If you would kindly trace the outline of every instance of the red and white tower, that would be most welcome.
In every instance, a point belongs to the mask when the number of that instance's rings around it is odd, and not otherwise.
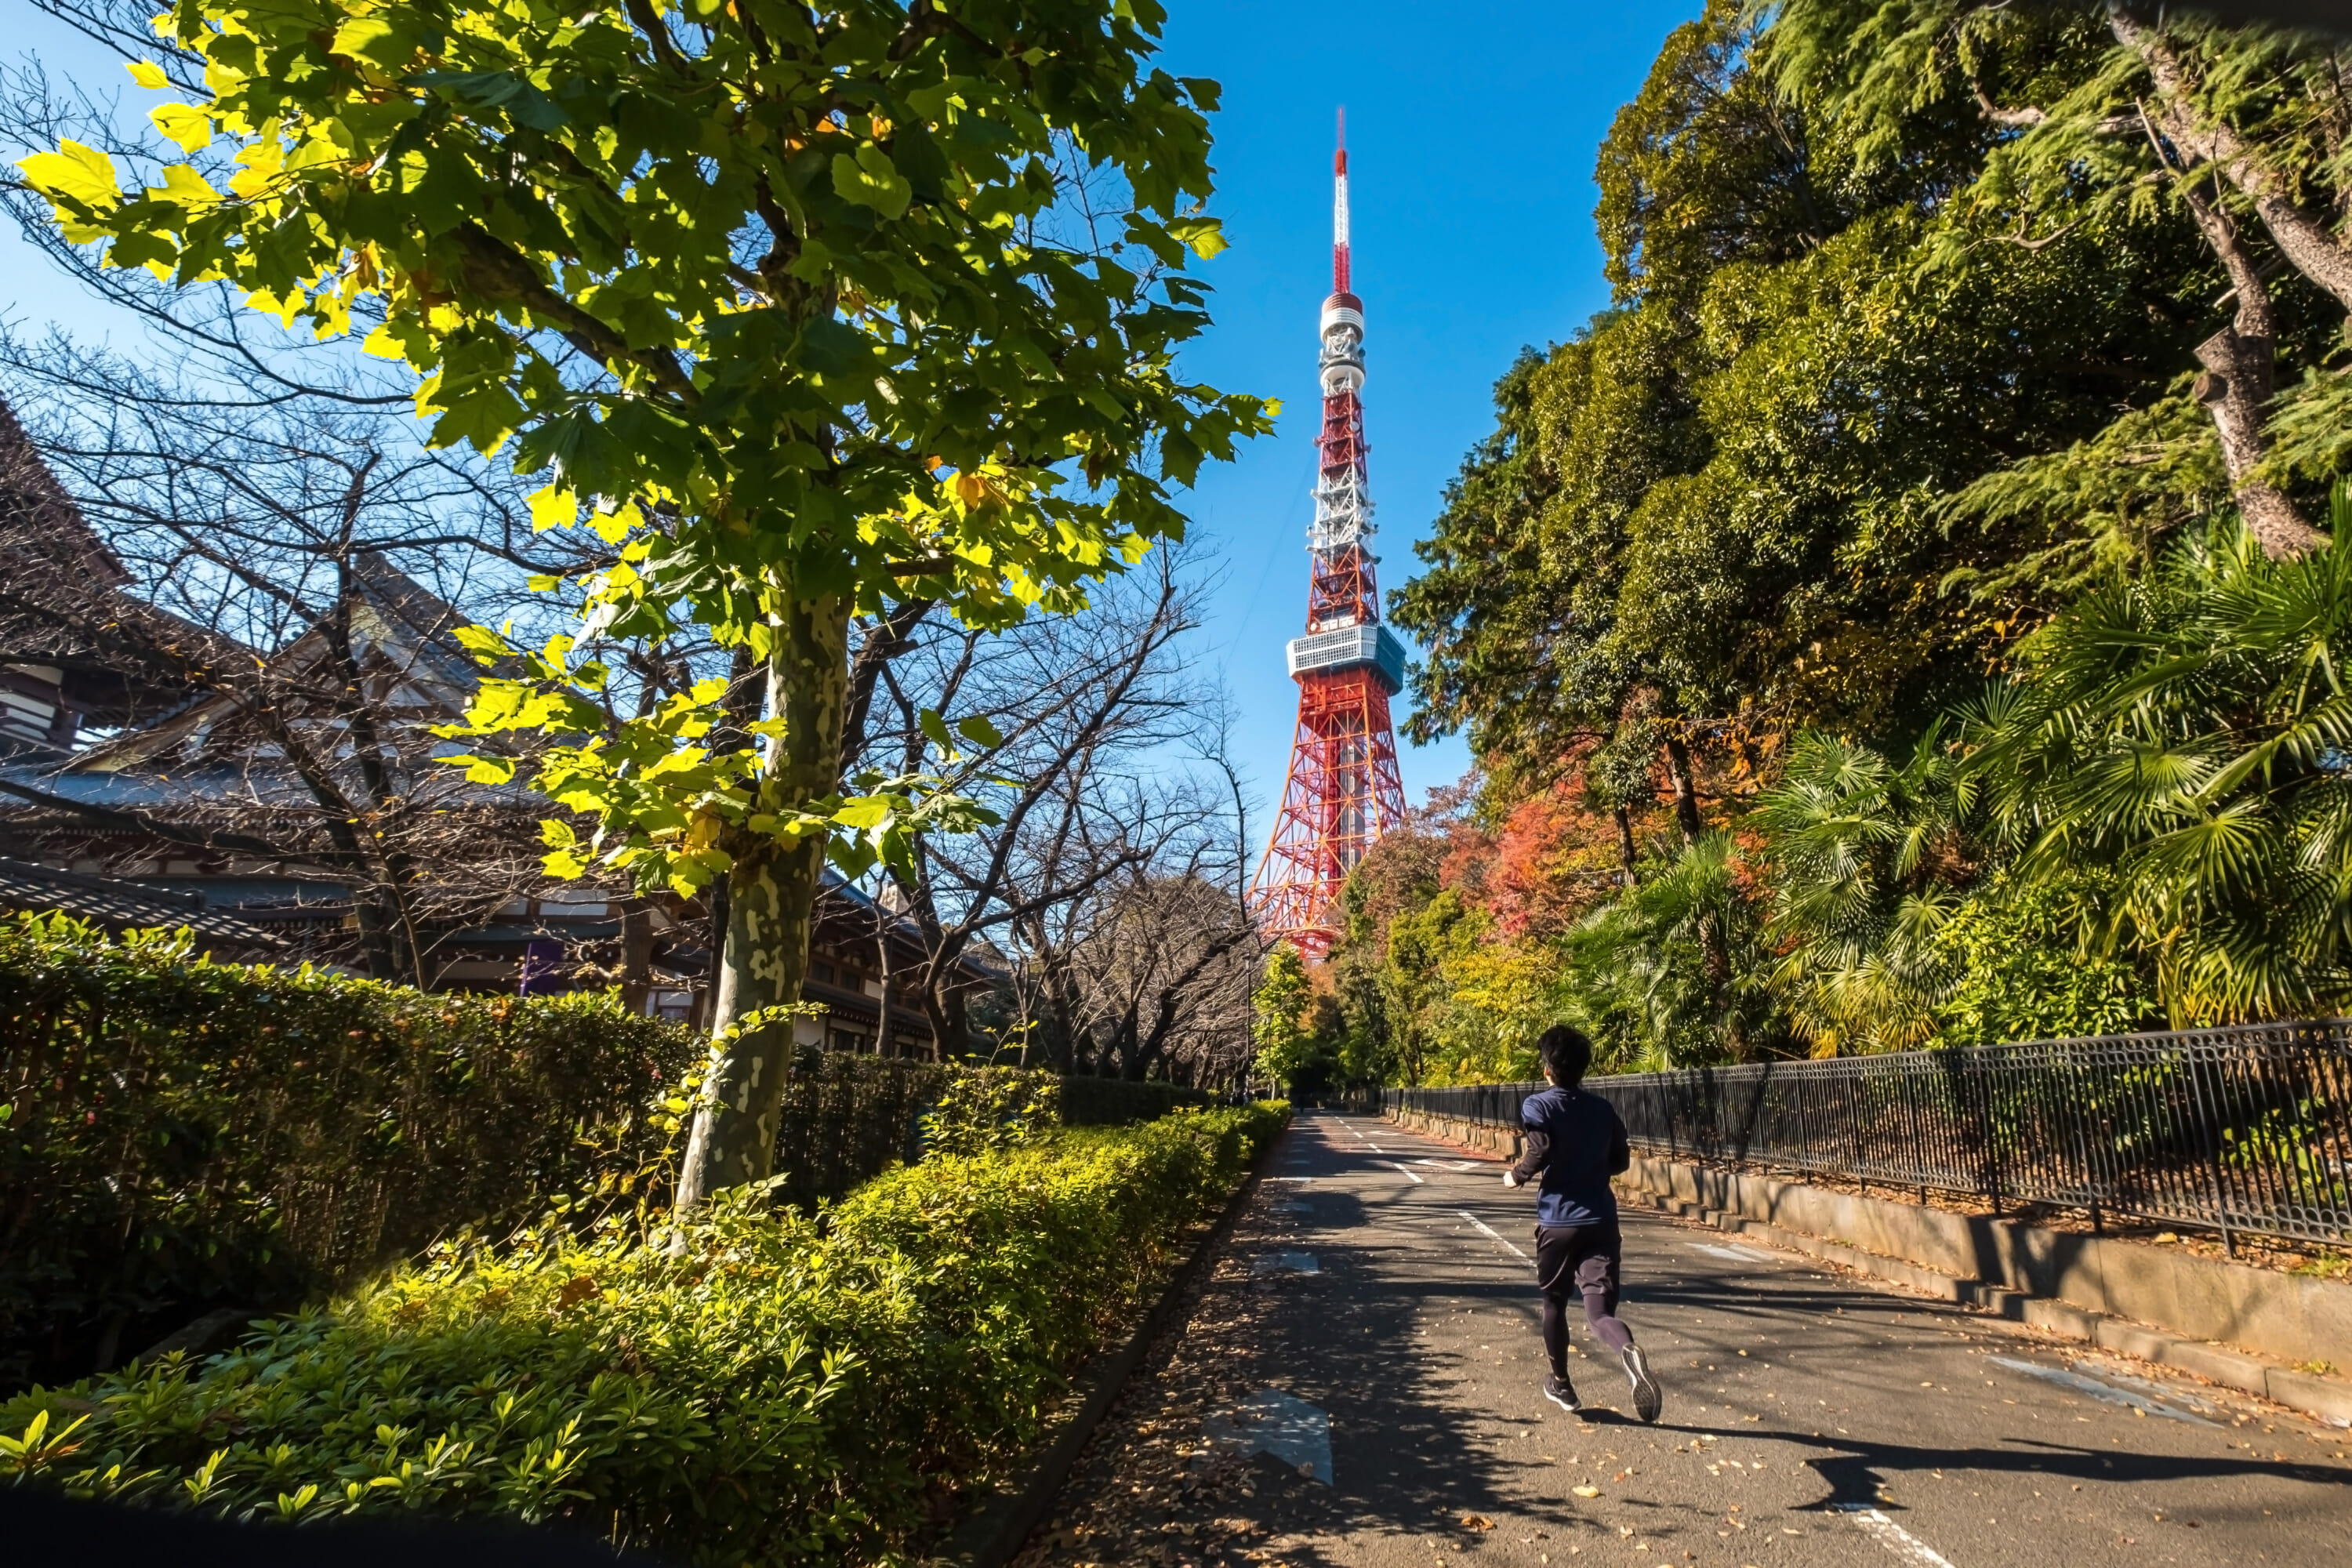
[[[1287,942],[1310,957],[1324,956],[1337,934],[1337,898],[1347,876],[1376,840],[1401,824],[1405,813],[1388,702],[1402,687],[1406,654],[1401,642],[1381,623],[1370,539],[1374,531],[1360,394],[1364,379],[1362,301],[1351,291],[1348,176],[1343,120],[1335,163],[1333,288],[1320,316],[1323,418],[1314,521],[1307,533],[1311,569],[1306,634],[1287,644],[1288,670],[1300,688],[1300,705],[1288,773],[1272,837],[1252,889],[1255,915],[1265,940]]]

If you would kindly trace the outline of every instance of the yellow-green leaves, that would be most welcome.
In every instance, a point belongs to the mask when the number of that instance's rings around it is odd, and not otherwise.
[[[643,514],[633,501],[614,510],[599,510],[592,513],[588,521],[592,530],[607,544],[619,544],[634,530],[643,526]],[[627,569],[620,568],[611,574],[616,587],[621,584],[617,573]],[[631,573],[627,581],[634,582],[636,574]]]
[[[548,485],[528,498],[533,531],[570,528],[576,521],[579,509],[578,500],[572,490],[559,482]]]
[[[53,202],[72,201],[96,212],[113,207],[121,198],[114,165],[103,153],[68,139],[56,153],[34,153],[17,162],[29,184]]]
[[[372,15],[348,17],[335,31],[331,47],[332,52],[391,69],[405,65],[415,58],[426,31],[416,7],[386,4]]]
[[[411,366],[431,443],[506,451],[540,489],[528,508],[535,531],[586,525],[623,558],[572,581],[583,591],[583,637],[616,644],[693,627],[768,658],[780,595],[811,582],[867,616],[917,594],[983,628],[1083,607],[1088,587],[1183,530],[1173,492],[1268,424],[1262,403],[1179,379],[1171,367],[1208,319],[1186,266],[1218,250],[1202,105],[1215,89],[1153,72],[1158,9],[1120,0],[1013,0],[956,10],[953,33],[909,49],[906,0],[831,0],[822,32],[791,8],[698,0],[173,0],[158,35],[205,63],[202,95],[153,109],[157,157],[129,201],[106,155],[69,143],[24,164],[72,239],[105,243],[108,261],[221,281],[256,310],[325,335],[378,321],[365,351]],[[615,725],[594,668],[562,655],[505,649],[474,722],[559,740],[514,771],[601,824],[583,862],[691,882],[716,873],[715,832],[759,818],[782,837],[820,831],[887,858],[922,825],[956,819],[924,783],[860,784],[845,798],[770,800],[759,747],[715,759],[693,743],[713,715],[703,699]],[[1034,226],[1063,199],[1073,158],[1115,173],[1135,199],[1103,229],[1099,253],[1034,244]],[[178,65],[138,64],[132,79],[152,91],[186,84]],[[942,730],[952,744],[984,744],[968,720]],[[646,17],[666,17],[667,47],[650,43]]]
[[[956,742],[958,738],[985,751],[1002,746],[1005,738],[985,715],[971,715],[956,721],[951,731],[946,719],[935,710],[925,708],[919,710],[918,723],[924,735],[940,747],[950,763],[961,760]]]
[[[214,136],[211,118],[202,110],[183,103],[170,103],[159,106],[150,111],[149,118],[159,132],[176,143],[185,152],[193,153],[209,146]]]
[[[889,218],[898,218],[905,215],[913,194],[910,184],[899,174],[887,154],[869,142],[858,145],[855,156],[835,153],[831,164],[835,191],[846,201],[872,208]]]
[[[164,183],[162,187],[150,187],[149,197],[170,201],[193,216],[218,204],[221,197],[192,165],[173,164],[163,170]]]
[[[551,819],[541,823],[541,840],[550,848],[543,859],[543,867],[551,876],[570,879],[584,876],[589,868],[587,862],[581,858],[580,850],[583,847],[574,829],[565,821]]]
[[[161,67],[151,61],[141,60],[128,63],[125,68],[139,86],[152,90],[162,90],[169,88],[170,82]]]
[[[1194,216],[1168,225],[1168,232],[1204,259],[1213,259],[1227,247],[1220,220]]]

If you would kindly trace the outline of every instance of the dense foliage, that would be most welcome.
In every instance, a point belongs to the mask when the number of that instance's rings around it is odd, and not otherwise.
[[[1496,384],[1497,427],[1466,459],[1393,614],[1424,643],[1414,727],[1467,732],[1482,771],[1475,788],[1373,854],[1349,891],[1349,927],[1322,980],[1335,1009],[1321,1048],[1364,1077],[1528,1076],[1532,1036],[1553,1016],[1582,1019],[1622,1066],[1899,1047],[2333,1010],[2351,994],[2352,868],[2339,827],[2341,564],[2323,524],[2342,459],[2352,247],[2332,218],[2352,196],[2343,47],[2313,37],[2173,19],[2126,2],[2090,11],[1947,0],[1811,0],[1745,9],[1722,0],[1673,36],[1601,151],[1597,220],[1615,304],[1544,353],[1528,353]]]
[[[282,1310],[354,1283],[371,1269],[468,1229],[494,1236],[560,1203],[577,1223],[665,1202],[705,1039],[591,994],[532,998],[436,994],[315,971],[209,963],[170,932],[110,937],[62,918],[0,921],[0,1388],[104,1370],[211,1310]],[[793,1060],[779,1095],[779,1155],[770,1196],[807,1208],[919,1155],[1006,1148],[1060,1126],[1145,1121],[1206,1098],[1174,1087],[811,1051]]]
[[[0,925],[0,1384],[109,1364],[214,1306],[284,1307],[472,1223],[516,1222],[561,1192],[592,1202],[627,1201],[671,1139],[676,1119],[660,1102],[688,1092],[705,1045],[682,1028],[627,1014],[605,996],[488,997],[436,994],[314,971],[214,964],[194,958],[184,935],[133,932],[116,940],[66,920],[19,916]]]
[[[158,94],[156,155],[126,186],[113,157],[72,141],[21,163],[68,239],[185,286],[219,280],[255,307],[329,337],[361,329],[370,352],[408,365],[436,445],[512,446],[518,468],[548,480],[530,503],[537,527],[593,526],[615,552],[565,584],[580,624],[533,650],[478,626],[468,639],[494,672],[472,712],[478,780],[528,779],[595,829],[550,820],[550,869],[727,892],[712,1092],[700,1100],[678,1189],[682,1203],[767,1174],[814,900],[827,849],[853,869],[906,857],[909,833],[973,816],[926,771],[843,783],[851,621],[929,602],[984,627],[1084,605],[1087,589],[1184,529],[1171,492],[1268,423],[1262,403],[1182,380],[1175,356],[1208,321],[1190,258],[1216,252],[1207,119],[1217,84],[1153,68],[1161,9],[1129,0],[1011,0],[945,10],[926,3],[608,0],[177,0],[155,19],[164,59],[133,63],[133,79]],[[675,671],[629,711],[605,691],[630,648],[696,626],[743,655],[740,689],[713,669]],[[960,742],[936,712],[925,726],[943,752]],[[972,715],[961,739],[987,745],[994,731]]]
[[[585,1235],[554,1223],[499,1247],[455,1245],[325,1309],[262,1324],[240,1349],[198,1366],[177,1359],[0,1405],[0,1468],[17,1481],[164,1506],[289,1520],[412,1510],[571,1521],[679,1562],[766,1563],[871,1562],[898,1553],[955,1514],[960,1496],[1020,1458],[1083,1359],[1130,1321],[1204,1217],[1285,1119],[1279,1105],[1169,1116],[1128,1131],[1064,1131],[975,1155],[937,1158],[879,1178],[815,1218],[730,1198],[673,1228],[615,1219]]]

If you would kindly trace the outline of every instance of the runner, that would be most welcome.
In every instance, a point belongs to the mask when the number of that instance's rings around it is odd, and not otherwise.
[[[1541,1173],[1536,1232],[1538,1283],[1542,1295],[1542,1333],[1552,1369],[1543,1387],[1547,1397],[1570,1413],[1581,1408],[1567,1368],[1569,1294],[1580,1293],[1589,1329],[1598,1341],[1618,1353],[1631,1383],[1636,1413],[1645,1424],[1658,1420],[1663,1397],[1629,1329],[1614,1315],[1619,1295],[1622,1245],[1611,1176],[1629,1168],[1630,1149],[1622,1123],[1608,1101],[1578,1088],[1591,1060],[1591,1044],[1580,1032],[1562,1025],[1547,1031],[1537,1043],[1549,1087],[1525,1100],[1522,1110],[1524,1152],[1503,1177],[1506,1186],[1519,1187]]]

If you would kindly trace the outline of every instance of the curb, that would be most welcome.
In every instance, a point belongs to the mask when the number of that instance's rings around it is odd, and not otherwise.
[[[1052,1505],[1086,1446],[1154,1342],[1173,1321],[1182,1300],[1213,1263],[1290,1129],[1287,1123],[1261,1150],[1223,1210],[1123,1345],[1097,1358],[1072,1387],[1077,1408],[1052,1436],[1017,1489],[1003,1492],[958,1527],[937,1554],[924,1560],[927,1568],[1002,1568],[1016,1555]]]

